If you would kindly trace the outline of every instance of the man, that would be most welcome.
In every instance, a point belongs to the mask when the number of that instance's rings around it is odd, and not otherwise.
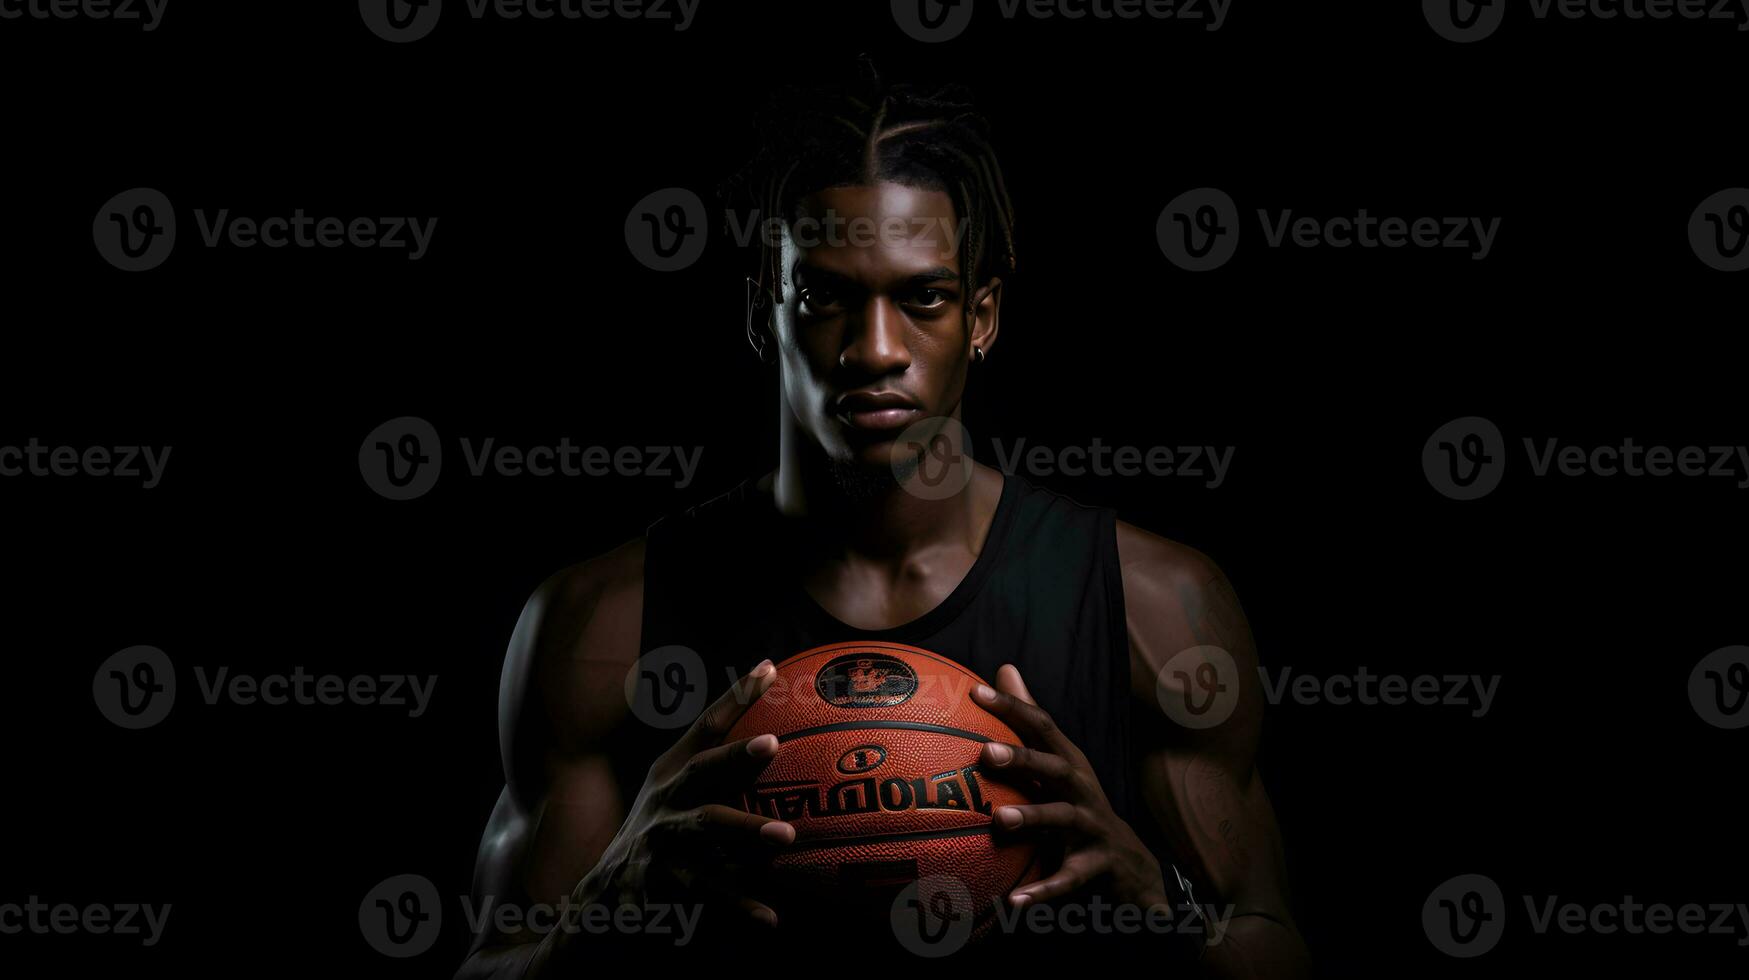
[[[1037,803],[994,812],[1002,833],[1036,833],[1059,842],[1061,862],[1005,899],[1013,909],[1098,896],[1106,902],[1153,911],[1194,900],[1219,911],[1199,937],[1189,928],[1151,937],[1163,963],[1183,955],[1209,976],[1301,976],[1307,955],[1288,908],[1278,828],[1255,766],[1262,700],[1254,684],[1256,656],[1249,628],[1225,576],[1201,554],[965,458],[956,425],[968,376],[996,350],[1004,280],[1014,273],[1013,214],[981,119],[955,90],[883,89],[872,79],[864,89],[820,91],[780,105],[740,188],[782,233],[763,247],[746,322],[750,345],[780,375],[779,466],[605,555],[554,574],[530,599],[510,643],[501,692],[502,755],[507,784],[482,841],[475,890],[500,902],[636,905],[666,898],[701,903],[726,937],[814,938],[758,895],[759,866],[795,839],[792,825],[727,806],[780,749],[772,734],[723,742],[736,717],[773,682],[771,662],[820,644],[862,638],[907,642],[955,659],[995,683],[970,695],[1020,734],[1023,745],[983,747],[984,771],[1028,784]],[[604,938],[575,930],[502,930],[486,925],[461,972],[462,977],[577,975],[608,947]],[[699,657],[711,703],[682,733],[640,721],[628,704],[625,679],[651,656],[680,647]],[[1233,658],[1238,699],[1224,723],[1198,729],[1177,724],[1161,706],[1174,655],[1213,645]]]

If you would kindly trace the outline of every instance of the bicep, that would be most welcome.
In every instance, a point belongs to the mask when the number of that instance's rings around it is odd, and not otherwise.
[[[1203,888],[1198,900],[1219,901],[1286,920],[1286,880],[1279,828],[1256,764],[1264,702],[1257,672],[1255,640],[1231,584],[1213,563],[1195,551],[1139,531],[1119,538],[1124,559],[1127,627],[1131,643],[1132,687],[1141,748],[1140,785],[1149,814],[1181,869]]]
[[[500,739],[506,783],[481,838],[474,877],[475,907],[557,905],[594,868],[623,821],[627,809],[611,750],[614,734],[625,719],[626,707],[621,688],[626,669],[635,658],[641,602],[641,554],[628,548],[550,578],[530,598],[509,642],[500,693]],[[539,939],[524,933],[500,933],[486,918],[474,947]]]

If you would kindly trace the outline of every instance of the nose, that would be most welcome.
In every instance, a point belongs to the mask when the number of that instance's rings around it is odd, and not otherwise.
[[[904,372],[912,361],[906,341],[907,318],[889,298],[877,295],[870,298],[867,308],[849,324],[839,362],[842,367],[863,376],[878,377]]]

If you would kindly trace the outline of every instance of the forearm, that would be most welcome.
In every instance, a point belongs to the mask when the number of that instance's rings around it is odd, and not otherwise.
[[[1270,917],[1254,913],[1235,915],[1224,922],[1210,921],[1206,949],[1199,963],[1200,975],[1223,980],[1296,980],[1310,976],[1309,951],[1297,930]]]

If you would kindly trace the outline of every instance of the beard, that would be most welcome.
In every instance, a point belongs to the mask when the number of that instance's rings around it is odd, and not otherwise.
[[[902,449],[895,442],[891,461],[886,463],[869,463],[853,458],[829,458],[827,468],[834,485],[847,502],[856,503],[866,502],[890,493],[908,483],[916,473],[922,462],[925,450],[921,447],[914,451]]]

